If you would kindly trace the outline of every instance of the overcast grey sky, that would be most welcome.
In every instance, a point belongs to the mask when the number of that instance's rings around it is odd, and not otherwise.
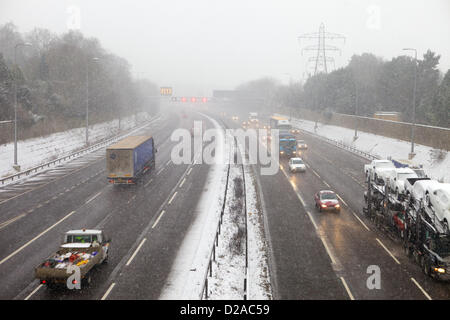
[[[404,47],[416,48],[420,57],[428,48],[441,55],[440,69],[444,72],[450,68],[450,0],[313,0],[309,1],[291,0],[166,0],[162,1],[124,0],[117,1],[105,0],[68,1],[60,0],[0,0],[0,25],[10,21],[18,26],[20,32],[27,32],[36,27],[46,28],[58,33],[66,32],[70,28],[79,28],[84,35],[98,38],[107,50],[125,58],[132,64],[134,76],[149,78],[161,86],[173,86],[176,95],[210,95],[213,89],[232,89],[242,82],[265,76],[277,78],[284,83],[305,78],[309,53],[302,56],[298,36],[305,33],[317,32],[321,23],[325,24],[326,31],[344,35],[347,40],[331,42],[342,49],[341,55],[335,54],[335,67],[344,66],[353,54],[369,52],[388,59],[401,54]]]

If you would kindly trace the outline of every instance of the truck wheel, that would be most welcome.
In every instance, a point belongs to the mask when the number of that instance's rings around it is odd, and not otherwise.
[[[405,255],[409,258],[411,255],[411,251],[408,245],[404,245],[404,247]]]
[[[82,281],[82,287],[85,288],[89,287],[91,283],[91,276],[89,273]]]
[[[422,268],[425,275],[427,276],[431,276],[430,268],[429,264],[424,260],[426,259],[421,259],[423,260],[422,264],[423,264]]]
[[[108,262],[109,254],[107,254],[102,263],[107,264]]]

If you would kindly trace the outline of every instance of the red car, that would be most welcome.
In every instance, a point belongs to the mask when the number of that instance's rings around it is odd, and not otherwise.
[[[314,195],[316,209],[317,207],[320,212],[326,210],[333,210],[339,212],[340,210],[340,204],[336,194],[332,191],[328,190],[324,190],[320,191]]]

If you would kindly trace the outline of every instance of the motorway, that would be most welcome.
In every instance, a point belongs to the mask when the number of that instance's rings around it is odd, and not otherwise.
[[[93,153],[36,176],[25,184],[27,188],[17,190],[18,194],[0,204],[1,219],[0,240],[0,278],[1,284],[0,299],[157,299],[182,239],[194,216],[197,202],[202,192],[208,172],[208,165],[199,164],[194,166],[189,164],[175,165],[170,161],[171,149],[176,144],[169,139],[174,129],[182,127],[190,129],[192,119],[184,119],[174,112],[166,115],[135,134],[149,134],[153,136],[158,151],[156,155],[156,168],[145,174],[138,185],[127,187],[108,185],[105,173],[104,149]],[[49,290],[38,283],[33,273],[35,267],[59,247],[64,231],[82,228],[101,228],[112,238],[109,262],[93,270],[92,283],[86,290]],[[48,179],[47,183],[32,188],[33,181]],[[58,171],[58,179],[53,177]]]
[[[105,176],[104,148],[31,177],[23,183],[11,185],[0,202],[0,299],[158,299],[187,230],[195,218],[197,205],[204,189],[209,169],[207,164],[190,164],[174,165],[171,161],[171,149],[176,143],[169,139],[174,129],[181,128],[190,129],[193,119],[202,119],[201,115],[190,113],[188,119],[181,117],[179,111],[165,113],[137,133],[154,135],[157,150],[156,168],[145,174],[138,185],[125,188],[109,185]],[[362,213],[365,188],[363,166],[368,160],[329,144],[309,134],[301,133],[301,138],[307,141],[308,147],[301,155],[307,165],[307,172],[292,174],[288,171],[287,159],[281,159],[279,172],[272,176],[261,175],[258,164],[253,165],[264,213],[265,231],[270,254],[269,261],[274,299],[450,299],[449,284],[434,281],[423,274],[418,265],[405,256],[400,241],[377,229]],[[33,269],[59,247],[64,231],[80,228],[102,228],[112,239],[109,262],[93,270],[92,285],[84,290],[49,290],[34,280]],[[333,189],[341,198],[341,213],[321,213],[314,207],[313,194],[322,189]],[[209,115],[222,120],[231,128],[240,128],[240,122],[231,121],[232,114],[244,119],[249,115],[231,105],[221,109],[216,105],[209,105]],[[369,266],[378,266],[381,272],[381,289],[368,289],[366,282],[370,275],[367,271]],[[206,128],[213,126],[207,120]]]
[[[288,159],[280,158],[280,170],[275,176],[260,175],[259,165],[254,165],[260,188],[266,222],[266,235],[270,244],[271,257],[270,262],[271,278],[275,299],[382,299],[386,300],[405,299],[450,299],[449,284],[436,281],[424,275],[418,265],[406,256],[399,239],[377,229],[373,223],[365,217],[362,211],[364,203],[365,179],[362,165],[371,161],[327,143],[311,134],[301,133],[297,137],[306,141],[309,149],[302,151],[301,156],[308,167],[305,173],[289,173]],[[321,213],[315,207],[313,196],[316,192],[323,189],[333,190],[339,195],[342,208],[340,213],[327,212]],[[237,128],[248,118],[248,114],[228,105],[217,113],[225,117],[230,128]],[[372,275],[369,266],[379,266],[381,281],[380,289],[368,289],[367,279]],[[239,121],[230,120],[233,115],[239,116]]]

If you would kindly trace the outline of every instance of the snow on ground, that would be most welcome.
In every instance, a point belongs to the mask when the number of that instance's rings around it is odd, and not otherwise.
[[[23,171],[46,162],[53,160],[81,149],[85,146],[85,128],[77,128],[56,133],[47,136],[24,140],[17,141],[18,159],[18,163]],[[96,124],[89,127],[89,139],[91,145],[118,133],[118,119],[113,121]],[[16,173],[12,166],[14,162],[14,142],[0,145],[0,177],[4,177]],[[135,126],[137,120],[141,122],[150,118],[146,112],[138,114],[136,118],[134,116],[126,117],[121,120],[121,130],[126,130]]]
[[[207,190],[203,194],[195,211],[195,220],[191,225],[180,247],[165,285],[160,296],[160,299],[178,300],[182,299],[191,300],[198,300],[202,298],[203,285],[209,263],[209,259],[212,248],[224,199],[224,194],[226,182],[228,157],[230,150],[230,146],[226,143],[223,131],[215,120],[209,117],[204,115],[213,123],[215,128],[219,131],[220,135],[217,140],[216,155],[218,159],[223,159],[210,167],[205,187]]]
[[[159,299],[202,299],[205,277],[208,276],[208,299],[242,300],[244,296],[244,280],[246,276],[245,259],[245,217],[242,213],[243,207],[242,186],[242,166],[231,164],[228,185],[227,198],[217,247],[215,253],[216,261],[212,263],[212,278],[207,273],[212,250],[215,245],[215,238],[221,212],[223,206],[228,164],[232,162],[234,157],[234,139],[228,132],[225,136],[217,121],[206,116],[223,135],[218,139],[220,143],[216,152],[224,161],[211,166],[205,186],[207,190],[202,196],[196,209],[196,218],[188,231],[178,252],[167,281]],[[246,203],[249,214],[247,223],[248,231],[248,299],[271,299],[271,290],[269,278],[268,266],[262,219],[257,194],[253,177],[246,167],[245,172],[247,198]]]
[[[270,277],[268,263],[268,247],[265,238],[263,218],[263,214],[257,192],[255,178],[250,170],[250,166],[244,165],[246,189],[246,198],[248,241],[248,300],[267,300],[272,299],[272,290],[270,282]]]
[[[411,143],[406,141],[386,137],[369,133],[358,131],[358,139],[353,142],[354,129],[352,129],[319,123],[317,129],[315,129],[315,122],[301,119],[291,118],[292,125],[304,130],[345,144],[379,157],[384,158],[392,157],[394,159],[401,160],[408,159],[408,155],[411,150]],[[440,151],[430,147],[418,144],[414,147],[416,155],[412,161],[414,164],[421,165],[429,177],[444,182],[450,182],[450,156],[447,151]],[[436,154],[442,152],[443,160],[436,159]]]
[[[238,165],[231,165],[228,186],[228,191],[227,196],[218,244],[216,247],[216,259],[212,264],[212,277],[208,279],[208,299],[213,300],[243,300],[244,296],[244,282],[246,270],[245,261],[245,222],[243,184],[242,167]]]

